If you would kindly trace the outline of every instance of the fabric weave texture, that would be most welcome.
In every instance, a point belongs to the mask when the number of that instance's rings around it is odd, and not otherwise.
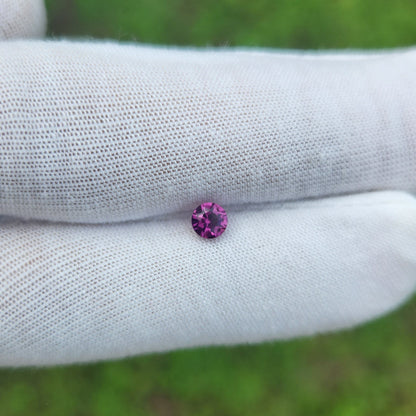
[[[416,162],[415,128],[416,122],[416,50],[355,57],[287,55],[260,51],[208,51],[145,47],[107,43],[38,42],[14,41],[0,44],[0,56],[8,56],[0,62],[1,95],[0,212],[5,215],[69,222],[107,222],[133,220],[178,211],[191,211],[201,202],[212,200],[225,204],[294,200],[384,189],[415,190]]]

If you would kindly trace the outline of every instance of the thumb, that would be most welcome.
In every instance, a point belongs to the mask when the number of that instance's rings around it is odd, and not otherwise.
[[[46,31],[46,12],[43,0],[0,0],[0,40],[15,38],[39,38],[44,36]]]

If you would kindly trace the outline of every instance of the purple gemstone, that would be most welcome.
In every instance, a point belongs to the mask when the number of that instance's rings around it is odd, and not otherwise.
[[[228,222],[227,215],[224,209],[219,205],[212,202],[207,202],[200,205],[193,211],[192,218],[192,225],[196,233],[205,238],[215,238],[221,235],[226,229]]]

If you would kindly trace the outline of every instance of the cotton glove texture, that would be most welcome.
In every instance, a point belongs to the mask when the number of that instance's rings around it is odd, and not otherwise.
[[[286,338],[350,327],[390,311],[412,294],[416,285],[416,199],[410,194],[416,187],[416,50],[376,53],[320,54],[255,50],[203,50],[124,45],[108,42],[9,40],[0,43],[0,215],[4,215],[0,227],[0,366],[47,365],[115,358],[141,353],[202,345],[247,343]],[[204,201],[216,201],[227,209],[230,226],[218,240],[204,241],[191,230],[190,215],[195,206]]]
[[[19,38],[39,38],[45,35],[46,29],[46,11],[42,0],[0,0],[0,40]]]

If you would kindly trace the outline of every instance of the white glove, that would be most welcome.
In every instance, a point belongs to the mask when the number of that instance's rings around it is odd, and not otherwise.
[[[416,200],[408,193],[416,190],[416,50],[351,54],[276,53],[271,51],[232,49],[183,49],[91,42],[7,40],[0,43],[0,214],[4,216],[0,226],[0,366],[42,365],[100,360],[154,351],[213,344],[228,344],[280,339],[350,327],[390,311],[411,295],[416,285]],[[192,231],[190,216],[194,208],[203,201],[216,201],[228,211],[229,227],[219,239],[204,241]],[[0,10],[6,10],[14,4],[14,0],[0,0]],[[0,13],[0,33],[7,33]],[[20,22],[8,31],[16,36]],[[42,27],[38,20],[31,27]]]

